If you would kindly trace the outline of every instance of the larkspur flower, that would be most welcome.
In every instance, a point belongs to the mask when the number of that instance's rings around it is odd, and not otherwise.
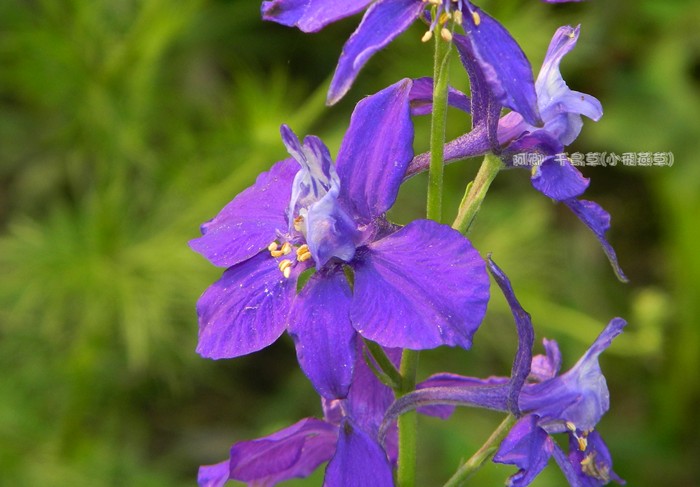
[[[282,481],[297,477],[306,477],[323,463],[328,462],[323,485],[327,487],[393,487],[392,470],[397,454],[395,426],[392,430],[386,451],[380,445],[377,439],[378,429],[385,413],[394,398],[392,390],[379,382],[359,352],[355,376],[346,399],[322,400],[324,419],[307,418],[266,437],[237,443],[232,446],[229,460],[217,464],[200,467],[198,478],[200,487],[220,487],[230,480],[236,480],[260,487],[270,487]],[[397,363],[400,356],[400,350],[387,350],[388,356]]]
[[[393,205],[406,168],[412,157],[413,127],[411,121],[409,103],[412,81],[404,80],[360,101],[354,112],[334,167],[328,150],[319,139],[310,135],[301,144],[289,128],[282,126],[283,140],[293,158],[276,164],[202,227],[202,236],[189,244],[217,266],[228,267],[221,279],[204,292],[197,305],[200,329],[197,351],[208,358],[231,358],[254,352],[271,344],[287,329],[294,340],[300,366],[321,395],[330,399],[346,396],[352,377],[357,333],[384,346],[394,348],[424,349],[445,345],[468,348],[484,314],[489,294],[485,263],[467,239],[449,227],[429,220],[417,220],[401,228],[386,221],[385,212]]]
[[[529,314],[520,305],[506,276],[493,262],[489,261],[490,269],[511,307],[519,333],[519,347],[510,377],[492,377],[485,379],[443,373],[434,375],[418,385],[418,390],[399,399],[389,408],[384,424],[390,425],[398,415],[415,408],[446,419],[457,405],[508,411],[520,418],[503,441],[494,457],[495,462],[516,465],[519,471],[509,478],[508,485],[512,487],[525,487],[542,471],[552,455],[572,487],[598,487],[613,481],[624,483],[612,470],[612,460],[606,445],[594,428],[609,408],[609,392],[598,361],[600,355],[622,331],[627,322],[614,317],[575,366],[560,375],[561,355],[555,340],[544,340],[546,355],[532,356],[532,339],[534,332]],[[558,433],[566,433],[569,437],[569,451],[568,456],[550,436]],[[511,401],[517,394],[517,408]]]
[[[506,90],[500,76],[494,75],[493,61],[486,60],[479,49],[481,45],[472,35],[464,36],[455,35],[453,39],[471,81],[472,99],[467,103],[464,95],[453,90],[449,99],[451,104],[472,114],[472,130],[445,145],[445,162],[449,163],[491,152],[497,153],[509,167],[514,167],[513,158],[521,154],[539,154],[541,162],[531,167],[531,183],[534,188],[549,198],[564,203],[596,236],[619,279],[623,281],[628,280],[619,265],[615,251],[606,238],[610,225],[610,215],[595,202],[579,199],[590,183],[563,153],[565,145],[571,143],[578,135],[582,127],[582,114],[597,122],[602,115],[602,108],[599,101],[590,95],[570,90],[560,74],[559,65],[564,56],[575,47],[581,27],[562,26],[555,32],[534,87],[536,95],[536,107],[532,107],[527,83],[521,82]],[[543,121],[542,127],[527,121],[529,117],[521,113],[522,108],[513,108],[513,103],[505,103],[510,92],[510,98],[518,97],[529,111],[539,113]],[[429,154],[421,154],[414,159],[407,170],[407,177],[426,170],[429,164]],[[427,104],[423,90],[416,94],[413,104],[422,107]],[[527,70],[522,60],[510,62],[511,67],[520,65],[520,71]],[[512,108],[511,112],[499,118],[502,107]],[[421,108],[413,113],[425,113],[427,109]],[[429,79],[420,81],[425,84],[432,83]]]
[[[316,32],[331,23],[367,9],[361,22],[344,46],[328,94],[328,103],[333,104],[343,97],[350,88],[361,69],[374,54],[385,47],[419,18],[427,19],[430,28],[422,39],[427,42],[435,31],[449,41],[453,32],[447,22],[453,20],[455,24],[469,26],[480,33],[479,39],[484,49],[501,46],[504,31],[509,39],[508,44],[515,43],[503,27],[468,0],[271,0],[262,2],[261,12],[263,19],[272,21],[288,26],[295,26],[305,32]],[[537,124],[537,117],[528,118],[528,113],[523,113],[530,123]],[[550,3],[558,3],[565,0],[544,0]]]

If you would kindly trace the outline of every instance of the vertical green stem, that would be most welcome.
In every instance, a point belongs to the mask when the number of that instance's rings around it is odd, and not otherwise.
[[[452,44],[443,40],[440,35],[435,35],[435,42],[433,104],[430,137],[430,155],[429,178],[427,198],[427,218],[440,221],[442,214],[442,204],[444,161],[444,147],[446,124],[449,69],[449,56]]]
[[[513,415],[509,414],[481,447],[467,462],[463,464],[443,487],[457,487],[461,485],[473,474],[482,467],[485,462],[492,458],[501,443],[512,427],[515,423],[517,418]]]
[[[452,226],[461,233],[466,234],[474,218],[478,212],[492,181],[503,167],[503,163],[498,156],[487,153],[474,180],[467,188],[465,195],[460,205],[457,217]]]
[[[417,415],[416,411],[412,411],[399,417],[398,421],[399,439],[399,453],[398,460],[397,481],[398,487],[415,487],[416,477],[417,429]],[[415,387],[419,355],[418,351],[404,349],[400,367],[400,372],[403,379],[401,389],[398,395],[400,396],[411,392]]]
[[[427,218],[437,221],[441,221],[442,213],[443,171],[444,148],[447,108],[449,53],[451,49],[451,42],[444,41],[439,34],[435,37],[433,106],[430,137],[430,158],[427,206]],[[399,437],[399,451],[397,481],[399,487],[415,487],[416,481],[417,412],[413,411],[401,416],[398,421]],[[404,350],[401,363],[400,371],[402,378],[402,387],[398,394],[402,395],[412,391],[415,387],[419,352],[411,350]]]

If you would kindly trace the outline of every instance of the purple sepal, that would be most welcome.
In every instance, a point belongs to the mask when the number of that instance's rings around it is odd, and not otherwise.
[[[534,331],[530,314],[525,311],[517,299],[509,279],[502,270],[493,261],[489,255],[487,261],[489,270],[499,286],[509,305],[515,321],[518,337],[518,347],[512,367],[510,382],[510,390],[508,398],[508,408],[513,415],[519,416],[518,398],[531,369],[532,353],[534,342]]]
[[[424,77],[413,80],[413,85],[410,94],[411,112],[414,116],[430,114],[432,111],[433,87],[433,79],[430,77]],[[454,107],[467,113],[471,113],[471,100],[463,93],[451,87],[448,87],[448,105]]]
[[[426,220],[417,220],[385,238],[372,243],[357,253],[353,266],[356,274],[351,319],[354,327],[361,335],[384,346],[395,348],[425,349],[445,345],[469,348],[473,336],[484,316],[489,296],[489,283],[484,261],[468,240],[449,226]]]
[[[568,159],[558,161],[556,157],[548,157],[539,165],[534,167],[532,171],[531,182],[533,187],[545,195],[557,201],[562,201],[578,197],[585,191],[589,184],[589,180],[582,175],[579,170],[570,163]]]
[[[279,482],[293,478],[306,477],[322,463],[331,458],[336,445],[338,430],[336,426],[314,418],[307,418],[266,437],[234,444],[230,453],[230,478],[258,486],[272,486]]]
[[[571,199],[564,202],[582,222],[592,230],[594,234],[601,244],[603,249],[611,264],[615,273],[620,281],[628,283],[628,279],[620,267],[615,251],[606,238],[606,234],[610,227],[610,215],[601,206],[596,203],[591,201]]]
[[[197,479],[199,487],[221,487],[230,479],[229,475],[230,471],[230,461],[228,460],[217,464],[201,466],[198,471],[198,475]]]
[[[332,105],[342,98],[350,88],[360,70],[374,53],[382,49],[412,24],[419,16],[425,6],[421,1],[411,0],[378,0],[369,7],[358,27],[345,44],[333,77],[327,98],[327,104]]]
[[[552,454],[557,464],[567,480],[570,487],[584,487],[581,482],[576,470],[567,457],[561,448],[557,443],[553,443]]]
[[[345,418],[339,427],[338,440],[335,454],[327,466],[324,487],[394,487],[391,465],[384,451],[379,444],[357,426],[350,420]]]
[[[584,431],[593,429],[603,415],[609,408],[609,392],[598,361],[599,356],[611,343],[612,339],[621,333],[626,323],[622,318],[616,318],[611,321],[584,355],[570,370],[553,379],[526,387],[520,397],[520,408],[524,411],[531,411],[544,419],[568,421]]]
[[[329,2],[325,0],[272,0],[263,2],[261,8],[261,15],[264,20],[271,21],[287,26],[295,26],[304,32],[316,32],[331,23],[359,12],[374,0],[345,0],[338,2]]]
[[[289,316],[289,326],[288,330],[294,341],[300,366],[321,396],[329,399],[346,397],[351,382],[356,353],[356,334],[349,320],[349,311],[351,300],[351,291],[344,274],[339,268],[315,273],[294,300]]]
[[[467,49],[469,54],[478,64],[490,91],[500,104],[519,113],[532,125],[540,125],[541,123],[531,66],[521,48],[504,27],[494,19],[477,7],[472,6],[473,14],[464,16],[464,28],[467,36],[456,36],[462,40],[455,42],[459,50]],[[474,19],[479,18],[478,26]]]
[[[501,444],[492,460],[497,463],[515,465],[519,470],[507,480],[507,487],[524,487],[530,484],[546,466],[552,454],[553,442],[546,432],[537,425],[537,417],[533,415],[528,415],[518,420]]]
[[[203,236],[188,242],[191,248],[205,257],[214,265],[222,267],[229,267],[250,258],[268,246],[277,236],[277,230],[288,227],[285,212],[291,196],[292,182],[299,168],[298,164],[291,158],[277,163],[268,171],[259,175],[254,185],[248,188],[238,195],[220,211],[216,217],[200,227]]]
[[[205,357],[214,359],[233,358],[259,350],[273,343],[284,331],[287,325],[287,316],[294,293],[296,279],[285,279],[277,266],[277,262],[267,253],[261,253],[248,260],[233,266],[225,271],[220,279],[210,286],[197,301],[197,312],[199,320],[199,336],[197,352]]]
[[[545,338],[543,341],[543,345],[547,355],[537,355],[533,357],[530,375],[535,381],[540,382],[554,378],[559,373],[561,366],[561,353],[555,340],[549,340]]]
[[[416,385],[416,390],[432,388],[465,388],[477,386],[492,385],[504,385],[508,383],[509,379],[505,377],[492,377],[485,379],[480,379],[449,373],[439,373]],[[454,411],[455,406],[445,405],[432,405],[428,406],[420,407],[416,410],[422,414],[439,418],[444,420],[449,418]]]
[[[358,103],[352,115],[350,125],[342,142],[337,159],[336,167],[341,183],[341,198],[352,203],[360,219],[367,223],[382,215],[393,205],[407,167],[413,156],[413,125],[410,114],[410,94],[413,80],[405,79],[373,95],[365,98]]]

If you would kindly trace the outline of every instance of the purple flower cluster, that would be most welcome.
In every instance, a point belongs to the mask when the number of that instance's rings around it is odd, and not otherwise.
[[[484,260],[464,234],[432,220],[415,220],[402,227],[386,219],[404,180],[429,168],[430,154],[413,154],[413,117],[433,112],[433,78],[404,79],[357,103],[336,158],[319,138],[307,135],[302,141],[286,124],[281,127],[282,142],[290,156],[274,165],[201,227],[202,236],[191,241],[190,247],[224,270],[222,277],[205,291],[196,305],[199,322],[198,354],[213,359],[235,358],[263,349],[287,331],[294,342],[299,365],[321,397],[323,417],[305,419],[266,437],[235,443],[226,462],[200,468],[199,485],[213,487],[234,479],[252,486],[271,486],[294,477],[305,477],[327,461],[324,486],[392,487],[399,450],[396,419],[411,409],[447,419],[455,406],[470,406],[507,412],[519,418],[496,451],[492,461],[517,466],[507,485],[528,486],[553,456],[571,486],[598,486],[621,480],[613,471],[611,457],[595,427],[609,407],[609,393],[597,359],[626,324],[615,317],[579,361],[568,371],[560,375],[561,357],[556,342],[544,340],[546,354],[533,357],[534,331],[530,317],[518,302],[508,277],[490,258]],[[444,145],[444,164],[480,155],[497,156],[508,169],[518,153],[537,153],[544,161],[531,169],[531,185],[545,196],[565,204],[597,237],[619,278],[626,279],[607,240],[611,217],[597,204],[580,198],[590,183],[570,162],[559,158],[582,129],[582,115],[597,121],[603,112],[596,98],[569,89],[558,69],[563,58],[577,43],[580,27],[565,26],[556,30],[536,80],[526,55],[504,26],[467,0],[271,0],[262,2],[262,18],[311,32],[366,9],[364,17],[344,47],[327,98],[332,104],[346,94],[366,61],[420,18],[429,26],[422,40],[451,43],[457,50],[470,83],[470,97],[449,87],[446,103],[471,114],[471,127],[464,135]],[[469,349],[485,314],[489,298],[489,271],[512,309],[519,342],[510,377],[474,378],[442,372],[407,390],[398,367],[402,351],[430,349],[444,345]],[[551,436],[568,435],[568,454]]]

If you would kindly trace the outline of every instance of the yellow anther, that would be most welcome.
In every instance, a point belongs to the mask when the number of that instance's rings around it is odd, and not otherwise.
[[[425,43],[426,42],[430,41],[433,35],[432,31],[428,31],[422,36],[421,41]]]
[[[297,257],[306,253],[309,252],[309,248],[307,244],[303,244],[296,249],[296,253]]]
[[[453,14],[453,16],[454,20],[457,25],[462,25],[463,23],[463,15],[462,11],[458,10],[456,10]]]
[[[298,216],[294,218],[293,223],[295,230],[301,232],[303,228],[304,219],[302,216]]]
[[[312,254],[310,252],[306,252],[306,253],[299,255],[297,259],[299,262],[303,262],[312,258]]]
[[[276,241],[275,243],[273,240],[272,244],[271,242],[267,248],[270,252],[276,251],[278,249],[278,245]]]
[[[576,431],[576,427],[574,423],[569,421],[567,421],[565,425],[566,427],[569,431],[574,432]]]
[[[269,246],[271,256],[275,258],[280,257],[284,255],[288,255],[291,252],[292,248],[291,244],[288,243],[290,242],[285,242],[280,249],[274,248],[276,249],[271,249],[272,245]]]
[[[285,278],[289,278],[289,277],[291,273],[291,269],[293,264],[291,260],[287,259],[283,259],[278,265],[279,270],[282,272]]]
[[[451,17],[451,14],[447,13],[448,12],[443,12],[440,16],[439,20],[439,24],[442,25],[446,24]]]
[[[434,5],[438,6],[442,4],[442,0],[428,0],[428,3],[430,3]]]
[[[443,40],[450,42],[452,39],[452,34],[450,30],[446,28],[442,28],[440,34]]]
[[[473,11],[472,13],[472,17],[475,25],[478,26],[479,26],[481,21],[480,16],[477,11]]]
[[[587,439],[584,437],[576,437],[576,438],[578,442],[578,446],[580,451],[585,451],[587,447]]]

